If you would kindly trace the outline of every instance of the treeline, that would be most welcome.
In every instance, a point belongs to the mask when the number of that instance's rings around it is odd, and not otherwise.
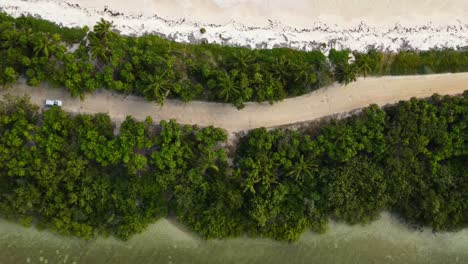
[[[7,97],[0,106],[0,214],[5,217],[17,219],[25,225],[35,223],[40,227],[46,227],[64,234],[70,234],[91,239],[96,233],[116,235],[121,238],[127,238],[134,233],[141,232],[147,224],[168,215],[168,204],[179,192],[188,193],[193,186],[183,186],[184,179],[211,177],[222,185],[226,176],[227,163],[225,153],[218,143],[226,141],[226,135],[221,129],[181,126],[173,122],[162,122],[156,128],[150,118],[143,122],[138,122],[129,117],[120,125],[118,137],[114,133],[116,128],[107,114],[71,116],[58,108],[53,108],[40,115],[37,106],[31,105],[27,98]]]
[[[356,59],[355,63],[356,67],[360,69],[360,73],[365,76],[368,75],[411,75],[428,74],[447,73],[468,72],[468,50],[464,49],[458,50],[444,49],[442,50],[418,51],[420,52],[404,50],[397,53],[384,53],[371,50],[364,54],[354,53]]]
[[[246,101],[273,102],[289,96],[303,94],[333,82],[333,74],[325,56],[320,52],[301,52],[288,49],[262,50],[253,51],[246,48],[225,47],[218,45],[193,45],[176,43],[154,35],[138,37],[122,36],[113,31],[112,23],[102,20],[95,25],[92,31],[85,29],[59,27],[49,22],[31,17],[21,17],[16,19],[0,13],[0,36],[2,43],[0,54],[4,59],[1,63],[1,83],[10,84],[22,75],[26,76],[29,84],[34,86],[46,81],[53,85],[66,87],[75,96],[83,96],[87,93],[102,87],[124,93],[140,95],[162,104],[167,97],[176,98],[186,101],[197,99],[230,102],[241,108]]]
[[[412,100],[389,107],[383,110],[374,105],[363,110],[359,115],[343,120],[334,120],[304,131],[255,129],[242,137],[233,154],[225,146],[227,137],[224,131],[211,127],[181,126],[172,121],[154,125],[150,118],[141,123],[129,117],[117,129],[106,114],[72,116],[55,107],[42,113],[25,98],[8,97],[0,105],[0,215],[28,226],[32,224],[64,234],[90,238],[98,234],[111,235],[124,239],[144,230],[146,225],[162,217],[173,216],[205,238],[222,238],[247,234],[253,237],[264,237],[290,241],[295,241],[306,228],[325,233],[330,218],[352,224],[367,223],[377,219],[383,210],[393,211],[411,224],[431,227],[435,230],[454,230],[468,225],[468,91],[461,97],[435,96],[427,100]]]
[[[25,76],[29,84],[35,86],[45,82],[68,89],[72,95],[82,97],[86,94],[102,87],[123,93],[140,95],[149,100],[163,104],[167,97],[189,101],[195,99],[228,102],[240,108],[248,101],[265,102],[273,102],[312,91],[336,81],[345,84],[355,81],[358,76],[398,74],[418,74],[468,71],[468,51],[442,50],[419,52],[384,53],[373,50],[363,54],[332,50],[327,58],[321,51],[304,52],[290,49],[252,50],[245,48],[205,44],[196,45],[176,43],[154,35],[138,37],[122,36],[115,32],[111,22],[100,20],[90,32],[88,28],[69,28],[58,26],[50,22],[29,16],[16,18],[0,13],[0,85],[6,86],[13,83],[21,76]]]
[[[468,226],[468,91],[463,98],[433,96],[429,101],[413,99],[382,110],[374,105],[367,108],[358,116],[342,120],[336,120],[307,132],[280,130],[269,131],[262,129],[252,131],[243,139],[237,157],[236,167],[241,172],[241,184],[244,194],[243,212],[248,220],[248,230],[253,234],[285,240],[296,240],[306,227],[319,232],[325,230],[329,217],[351,224],[368,223],[377,219],[383,210],[393,211],[411,224],[429,226],[436,230],[450,230]]]

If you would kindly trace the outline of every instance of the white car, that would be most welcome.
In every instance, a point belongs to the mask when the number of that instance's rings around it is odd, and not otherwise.
[[[48,99],[45,101],[45,105],[48,106],[62,106],[62,101],[60,100],[54,100]]]

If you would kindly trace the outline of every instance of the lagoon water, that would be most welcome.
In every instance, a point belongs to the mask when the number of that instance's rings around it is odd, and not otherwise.
[[[434,234],[429,230],[412,230],[385,213],[380,220],[365,226],[349,226],[344,224],[332,223],[328,232],[323,235],[306,232],[297,243],[285,243],[262,239],[239,238],[226,240],[204,241],[173,222],[163,219],[148,227],[144,233],[135,236],[129,241],[125,242],[110,238],[100,238],[89,241],[55,235],[47,231],[39,231],[33,228],[25,228],[17,224],[0,220],[0,264],[29,263],[85,263],[89,264],[106,263],[116,264],[121,263],[201,263],[205,264],[216,263],[282,263],[402,263],[468,263],[468,228],[455,233],[442,233]]]

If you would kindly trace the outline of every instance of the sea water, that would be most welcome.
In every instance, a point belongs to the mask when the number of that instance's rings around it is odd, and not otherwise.
[[[272,263],[362,263],[468,263],[468,229],[452,233],[432,233],[429,229],[415,230],[408,227],[385,212],[380,220],[364,226],[351,226],[340,223],[331,223],[328,233],[321,235],[306,231],[298,242],[288,243],[264,239],[253,239],[244,237],[233,239],[204,241],[181,225],[171,220],[163,219],[151,225],[141,234],[136,235],[126,242],[110,238],[98,238],[87,242],[78,238],[59,236],[47,231],[39,231],[33,228],[26,228],[14,223],[0,220],[0,263],[10,264],[19,263],[85,263],[89,264],[108,263],[116,264],[121,263],[199,263],[203,264],[218,263]]]

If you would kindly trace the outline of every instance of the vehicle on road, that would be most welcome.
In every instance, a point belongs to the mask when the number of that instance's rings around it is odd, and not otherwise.
[[[53,99],[48,99],[45,101],[45,105],[49,107],[52,106],[62,106],[62,101],[60,100],[55,100],[57,99],[51,100]]]

